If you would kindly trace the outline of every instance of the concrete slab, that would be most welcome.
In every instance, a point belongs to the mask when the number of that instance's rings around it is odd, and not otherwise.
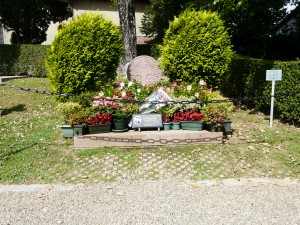
[[[223,132],[196,131],[184,130],[157,131],[140,131],[129,130],[131,131],[120,133],[113,133],[115,132],[96,134],[91,135],[75,136],[74,139],[74,148],[87,148],[110,147],[140,147],[147,146],[170,145],[200,144],[204,143],[207,144],[218,144],[222,143],[223,139]]]
[[[26,75],[22,76],[0,76],[0,84],[3,82],[14,79],[27,78],[31,76],[29,75]]]

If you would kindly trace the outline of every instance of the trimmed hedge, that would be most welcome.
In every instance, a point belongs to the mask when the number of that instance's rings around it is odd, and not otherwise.
[[[48,53],[46,62],[52,91],[62,93],[78,95],[100,90],[100,87],[112,84],[116,77],[116,71],[124,49],[122,42],[120,29],[110,20],[106,19],[101,15],[97,13],[84,13],[77,17],[73,20],[63,25],[56,36]]]
[[[240,56],[236,56],[233,60],[231,66],[231,72],[224,83],[223,82],[222,90],[225,95],[229,97],[234,97],[267,96],[271,94],[271,81],[266,81],[266,70],[277,69],[282,71],[282,81],[276,81],[275,95],[283,93],[285,95],[275,98],[274,113],[282,119],[282,120],[296,123],[300,123],[300,61],[292,61],[288,62],[256,59]],[[258,109],[265,112],[269,112],[270,108],[270,99],[264,99],[262,100],[258,100],[245,102],[246,106]],[[295,91],[299,92],[295,95],[289,95]]]
[[[218,88],[229,71],[230,62],[233,54],[230,38],[222,21],[216,13],[204,11],[197,11],[190,9],[186,9],[179,17],[174,19],[170,24],[169,28],[166,32],[163,42],[162,51],[162,60],[161,65],[164,70],[164,74],[170,78],[170,80],[180,82],[198,82],[201,80],[205,80],[211,87]]]
[[[45,68],[45,61],[47,50],[51,47],[47,45],[27,45],[23,44],[21,45],[0,45],[0,74],[7,75],[19,75],[23,74],[30,75],[36,77],[47,77],[47,72]]]

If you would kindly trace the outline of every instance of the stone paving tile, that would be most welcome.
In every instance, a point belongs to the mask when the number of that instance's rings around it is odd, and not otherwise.
[[[65,182],[87,182],[105,180],[109,181],[116,180],[122,180],[126,179],[130,180],[143,179],[163,179],[176,177],[180,178],[195,179],[211,179],[218,178],[222,179],[230,177],[237,177],[241,174],[245,177],[267,177],[272,175],[272,171],[262,171],[258,166],[254,165],[242,158],[238,159],[233,154],[232,156],[223,154],[217,151],[213,151],[205,154],[198,149],[195,149],[188,153],[176,151],[177,152],[166,151],[162,152],[142,152],[136,155],[134,160],[128,155],[123,155],[119,156],[118,154],[108,153],[103,156],[92,156],[84,158],[74,157],[74,168],[79,168],[69,174],[64,175],[61,179]],[[285,176],[288,174],[282,171],[280,175]]]

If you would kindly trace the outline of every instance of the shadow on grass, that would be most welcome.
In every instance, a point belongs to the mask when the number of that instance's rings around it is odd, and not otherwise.
[[[17,104],[19,105],[13,106],[12,107],[7,109],[8,108],[4,108],[2,112],[2,116],[7,115],[14,112],[21,112],[26,110],[26,105],[22,104]]]
[[[5,161],[3,160],[8,160],[9,157],[13,155],[15,155],[28,149],[32,147],[37,145],[39,143],[35,143],[33,144],[32,144],[28,146],[24,147],[14,150],[6,152],[0,154],[0,162],[1,160]]]

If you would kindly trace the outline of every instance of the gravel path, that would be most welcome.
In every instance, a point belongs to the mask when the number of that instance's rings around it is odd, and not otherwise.
[[[257,224],[300,225],[300,181],[287,179],[283,180],[267,179],[256,179],[195,181],[175,179],[166,180],[147,180],[104,182],[95,184],[65,185],[0,185],[0,224],[6,225],[47,224],[123,224],[178,224],[182,225],[189,224]]]

